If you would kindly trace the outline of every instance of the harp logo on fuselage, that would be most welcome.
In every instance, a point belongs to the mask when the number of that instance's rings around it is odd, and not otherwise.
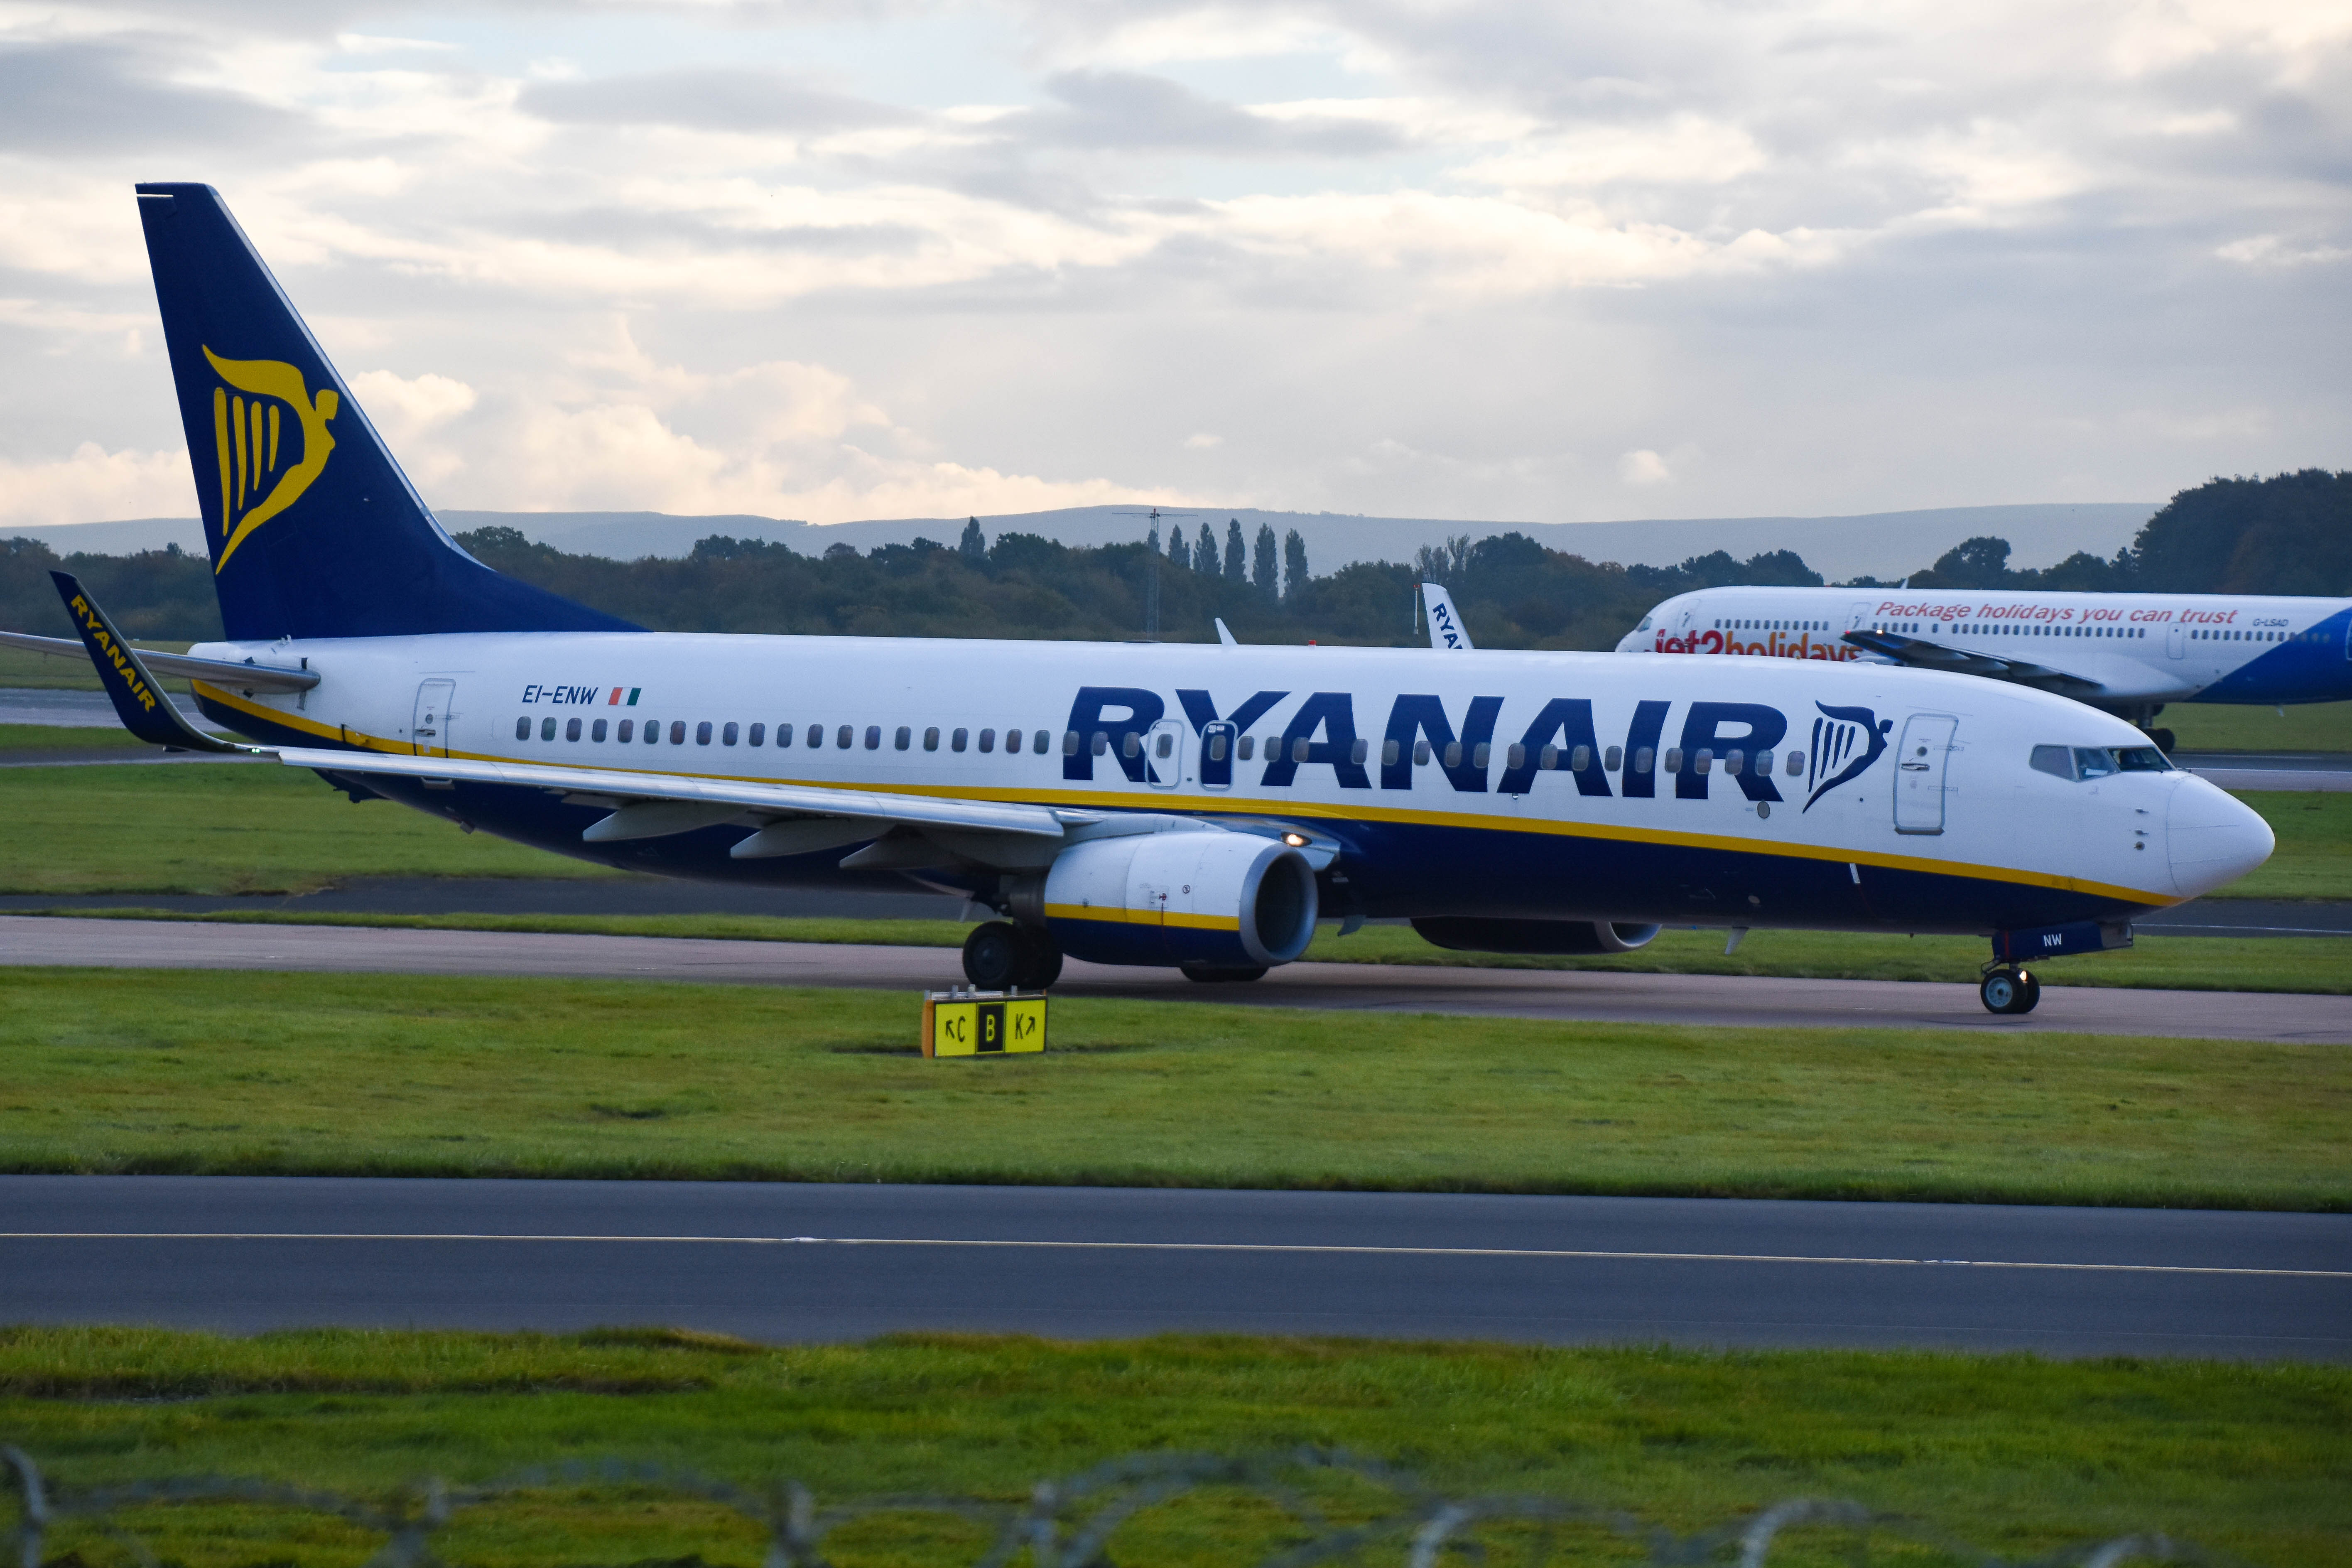
[[[247,536],[294,504],[318,478],[336,444],[326,426],[339,411],[340,395],[330,386],[311,395],[299,369],[278,361],[224,359],[206,346],[202,352],[220,379],[212,400],[220,491],[219,534],[215,554],[216,574]]]

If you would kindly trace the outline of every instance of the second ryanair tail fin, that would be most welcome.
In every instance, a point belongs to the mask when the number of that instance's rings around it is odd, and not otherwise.
[[[138,200],[227,637],[236,640],[475,632],[637,630],[629,624],[491,571],[457,547],[425,507],[215,190],[203,184],[140,184]]]

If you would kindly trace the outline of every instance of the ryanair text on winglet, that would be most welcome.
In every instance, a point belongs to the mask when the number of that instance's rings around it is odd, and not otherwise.
[[[85,620],[89,638],[103,653],[128,687],[132,697],[142,704],[143,710],[152,711],[156,707],[156,698],[145,682],[139,678],[130,660],[106,629],[103,621],[91,608],[85,597],[78,595],[70,602],[72,609]]]

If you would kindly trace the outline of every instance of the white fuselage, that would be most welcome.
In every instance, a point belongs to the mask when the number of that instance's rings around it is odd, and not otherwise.
[[[2192,700],[2279,704],[2352,699],[2352,600],[2274,596],[1825,588],[1727,587],[1682,595],[1659,604],[1618,646],[1618,651],[1755,657],[1869,663],[1874,657],[1841,640],[1847,631],[1884,632],[1927,639],[1964,652],[2026,662],[2094,683],[2098,689],[2084,700],[2116,708]]]
[[[2271,845],[2261,819],[2204,782],[2175,770],[2061,776],[2032,765],[2035,748],[2145,748],[2129,724],[2066,700],[1989,681],[1870,665],[1638,659],[1605,655],[1489,652],[1461,659],[1414,650],[638,634],[483,634],[207,646],[198,656],[310,667],[322,680],[300,696],[247,695],[199,682],[207,712],[259,740],[400,752],[1307,826],[1338,842],[1331,912],[1644,918],[1697,923],[1966,931],[2120,915],[2190,898],[2260,862]],[[579,837],[603,812],[543,788],[437,795],[379,783],[379,793],[554,850],[682,875],[831,879],[842,849],[801,862],[728,861],[727,829],[617,846],[607,855]]]

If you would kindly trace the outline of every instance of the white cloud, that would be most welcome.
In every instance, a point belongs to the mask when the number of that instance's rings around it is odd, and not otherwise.
[[[1619,458],[1617,468],[1620,482],[1632,488],[1650,488],[1672,482],[1675,477],[1664,458],[1656,451],[1645,447],[1624,452]]]
[[[1203,432],[1189,436],[1182,444],[1186,449],[1199,451],[1212,450],[1222,445],[1224,437],[1218,435]]]
[[[2219,247],[2215,254],[2223,259],[2252,266],[2290,267],[2342,260],[2352,257],[2352,247],[2322,244],[2296,244],[2275,235],[2263,235],[2234,241]]]
[[[192,473],[184,449],[163,451],[107,450],[94,442],[85,442],[64,459],[24,462],[0,458],[0,526],[50,525],[139,517],[185,516],[194,510]]]

